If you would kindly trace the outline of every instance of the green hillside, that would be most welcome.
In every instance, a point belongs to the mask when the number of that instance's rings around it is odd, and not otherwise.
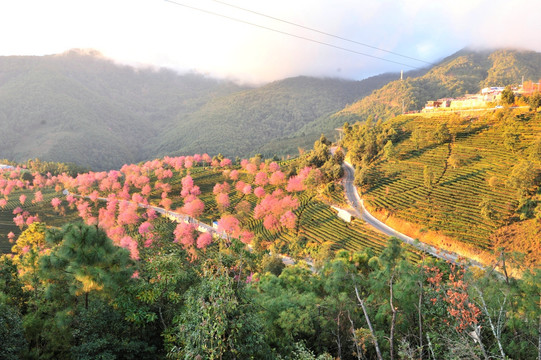
[[[384,124],[374,126],[356,125],[348,130],[344,145],[351,150],[352,160],[357,167],[357,181],[363,188],[363,195],[369,207],[398,227],[411,231],[415,237],[423,237],[437,244],[448,245],[454,249],[478,256],[486,261],[497,255],[500,248],[523,253],[527,263],[539,263],[541,256],[539,243],[541,210],[541,113],[506,109],[495,112],[487,112],[461,117],[455,114],[439,115],[401,115]],[[417,224],[412,229],[406,223]]]
[[[458,97],[468,93],[477,93],[483,88],[489,86],[503,86],[521,83],[522,78],[537,81],[541,76],[541,54],[536,52],[507,50],[487,51],[480,52],[464,49],[443,60],[425,72],[406,73],[403,80],[392,81],[361,100],[350,105],[334,115],[335,118],[352,123],[370,117],[386,119],[405,112],[422,109],[426,101],[447,97]]]
[[[299,145],[304,146],[311,144],[323,132],[328,132],[333,129],[333,124],[326,124],[322,127],[314,128],[313,124],[323,117],[327,118],[337,108],[364,96],[388,80],[389,76],[381,76],[378,80],[355,82],[336,79],[320,79],[305,77],[292,78],[272,83],[259,88],[246,90],[212,100],[205,104],[197,112],[187,115],[181,113],[157,147],[159,155],[174,152],[181,154],[202,151],[215,154],[220,152],[227,156],[250,155],[261,153],[269,156],[295,154]],[[274,144],[275,139],[281,142],[279,147]]]
[[[222,153],[228,156],[245,156],[261,152],[283,155],[297,153],[297,146],[289,141],[287,147],[269,145],[273,140],[293,138],[309,145],[324,131],[332,130],[332,124],[309,131],[297,131],[326,115],[333,113],[389,81],[389,76],[381,76],[361,82],[301,77],[283,80],[257,88],[238,85],[232,82],[207,78],[196,74],[181,75],[169,70],[141,69],[118,65],[94,52],[72,50],[64,54],[38,57],[18,56],[0,57],[0,157],[21,162],[37,157],[49,161],[71,162],[98,170],[116,168],[125,163],[133,163],[169,154]]]
[[[125,66],[119,66],[97,55],[73,51],[60,55],[37,57],[0,57],[0,121],[2,125],[0,136],[0,153],[6,158],[19,161],[37,157],[50,161],[74,162],[81,165],[98,169],[119,167],[125,163],[135,162],[150,157],[145,152],[145,144],[159,138],[164,126],[181,112],[193,112],[212,97],[219,96],[243,89],[233,83],[214,80],[191,74],[182,76],[167,70],[138,70]]]

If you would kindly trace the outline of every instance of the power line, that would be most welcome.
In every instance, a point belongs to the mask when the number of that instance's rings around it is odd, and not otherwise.
[[[409,68],[420,70],[421,68],[407,64],[364,53],[358,51],[335,45],[317,40],[294,34],[279,30],[254,23],[222,14],[188,5],[171,0],[163,0],[166,2],[201,12],[224,18],[256,27],[264,29],[285,35],[326,46],[337,49],[380,60],[408,67]]]
[[[420,59],[405,55],[395,52],[387,50],[364,43],[354,40],[346,38],[323,31],[296,23],[272,16],[258,12],[238,6],[231,4],[218,0],[211,0],[211,1],[227,6],[247,12],[271,19],[277,21],[298,27],[308,30],[331,37],[348,42],[363,46],[394,55],[408,59],[418,61],[430,65],[434,65],[433,63]]]

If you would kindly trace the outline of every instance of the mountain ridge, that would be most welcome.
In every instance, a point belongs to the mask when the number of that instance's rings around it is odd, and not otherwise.
[[[139,68],[117,64],[97,52],[89,50],[71,50],[59,55],[0,57],[0,122],[4,130],[0,133],[0,157],[21,162],[37,157],[45,161],[71,162],[97,170],[116,168],[125,163],[134,163],[168,155],[203,153],[245,157],[260,153],[267,157],[295,155],[299,148],[308,148],[323,133],[332,138],[335,128],[347,121],[351,123],[371,117],[384,120],[404,111],[422,108],[426,100],[463,95],[467,92],[475,92],[486,86],[513,82],[522,73],[526,79],[541,77],[541,54],[531,51],[496,50],[475,51],[464,49],[440,61],[432,68],[407,72],[403,81],[398,74],[386,73],[359,81],[301,76],[280,80],[256,87],[237,84],[231,81],[209,78],[195,73],[179,74],[167,69]]]
[[[404,79],[390,82],[373,93],[335,113],[332,117],[343,121],[353,122],[365,119],[369,117],[387,119],[411,110],[420,110],[426,101],[446,97],[454,97],[461,96],[467,93],[475,93],[488,86],[501,86],[519,84],[523,75],[526,80],[536,80],[541,78],[541,53],[527,50],[515,50],[503,49],[478,51],[465,48],[443,59],[431,68],[420,72],[416,71],[406,73]]]
[[[299,128],[324,115],[328,115],[368,93],[385,82],[372,79],[368,88],[363,90],[363,83],[350,80],[295,77],[257,87],[239,85],[231,81],[209,78],[195,73],[179,74],[167,69],[134,68],[126,65],[119,65],[92,51],[73,50],[59,55],[0,57],[0,120],[4,130],[0,135],[0,156],[19,162],[38,157],[46,161],[72,162],[98,170],[118,167],[125,163],[144,161],[159,156],[196,152],[223,153],[229,156],[248,156],[256,153],[267,144],[281,137],[288,137]],[[281,156],[297,152],[297,147],[290,144],[288,150],[282,151]],[[320,134],[312,134],[307,143],[313,142]],[[276,153],[281,149],[271,149],[267,154]]]

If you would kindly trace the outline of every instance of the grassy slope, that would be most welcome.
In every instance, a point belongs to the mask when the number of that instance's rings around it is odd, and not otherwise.
[[[487,113],[475,118],[460,118],[454,115],[420,116],[403,116],[390,120],[400,124],[407,133],[419,128],[430,138],[439,122],[446,122],[455,136],[450,144],[438,144],[428,139],[417,149],[409,137],[397,145],[398,156],[388,161],[381,155],[373,166],[380,176],[378,182],[367,190],[364,195],[372,209],[385,211],[386,215],[420,225],[421,233],[432,230],[475,248],[491,251],[503,245],[510,251],[518,250],[527,254],[529,262],[539,261],[541,257],[539,240],[535,234],[539,234],[539,228],[535,231],[535,220],[520,221],[515,213],[518,203],[515,190],[506,185],[506,181],[514,165],[527,157],[528,148],[541,132],[541,114],[514,115],[501,112]],[[519,140],[515,150],[508,150],[504,145],[504,134],[510,125],[515,127],[519,135]],[[484,198],[492,204],[495,215],[493,219],[488,219],[480,215],[480,203]],[[423,172],[426,165],[434,173],[435,185],[431,188],[425,186]],[[450,155],[459,160],[459,165],[451,166]]]

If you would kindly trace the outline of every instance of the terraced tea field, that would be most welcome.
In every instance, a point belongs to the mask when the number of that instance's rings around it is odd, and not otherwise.
[[[492,233],[512,219],[518,203],[515,190],[505,185],[506,181],[514,165],[527,158],[527,149],[541,133],[541,115],[517,115],[511,122],[518,137],[516,146],[512,151],[504,145],[504,133],[510,124],[489,114],[477,119],[450,120],[446,116],[426,118],[421,116],[408,118],[403,125],[406,133],[420,127],[429,137],[436,129],[438,122],[446,122],[453,136],[451,143],[439,144],[430,141],[417,148],[411,139],[404,140],[396,146],[397,156],[390,160],[380,159],[373,165],[381,177],[375,185],[367,189],[364,195],[371,209],[386,211],[395,217],[418,224],[426,229],[433,230],[484,250],[492,249]],[[494,215],[490,218],[482,216],[479,203],[484,200],[489,203]],[[434,178],[432,186],[427,186],[424,173],[427,166]]]
[[[68,208],[64,215],[60,215],[54,210],[50,204],[51,199],[55,197],[63,198],[63,194],[55,192],[53,189],[42,189],[43,197],[43,201],[38,203],[31,203],[34,196],[32,191],[28,190],[18,190],[10,194],[10,199],[5,207],[0,209],[0,253],[10,253],[12,245],[9,243],[8,234],[12,231],[17,237],[21,231],[13,221],[14,216],[13,210],[20,207],[29,212],[33,215],[37,214],[41,220],[45,222],[48,226],[61,226],[68,222],[78,220],[77,212]],[[23,193],[27,198],[24,206],[20,203],[19,198]]]
[[[235,182],[224,176],[222,171],[206,167],[195,167],[189,170],[194,183],[201,189],[200,199],[205,203],[205,210],[200,220],[209,224],[220,218],[221,212],[218,208],[213,191],[215,184],[227,182],[230,186],[228,193],[230,202],[227,212],[235,213],[235,206],[242,201],[247,201],[251,206],[251,210],[239,217],[242,223],[264,241],[287,251],[291,244],[297,247],[296,252],[304,250],[298,248],[299,244],[311,249],[325,243],[330,243],[332,250],[344,249],[354,251],[370,248],[377,254],[381,253],[388,240],[386,236],[373,230],[359,219],[347,223],[337,217],[335,210],[321,200],[316,193],[307,191],[291,195],[297,197],[299,206],[295,211],[297,218],[295,229],[289,230],[282,226],[279,230],[270,231],[263,227],[263,219],[254,219],[254,209],[260,200],[254,193],[244,194],[235,189]],[[50,226],[60,226],[67,222],[80,220],[76,210],[68,210],[66,215],[61,215],[53,209],[50,203],[53,197],[64,199],[63,195],[51,189],[43,189],[43,202],[32,204],[34,194],[29,190],[18,190],[10,194],[10,201],[0,213],[0,221],[2,225],[2,252],[9,252],[11,246],[7,240],[7,235],[11,230],[17,236],[21,231],[13,222],[13,210],[21,205],[18,199],[23,193],[27,196],[27,200],[22,208],[32,214],[36,214]],[[181,179],[188,173],[185,169],[171,178],[159,180],[163,184],[168,184],[168,197],[171,201],[171,210],[177,210],[184,205],[181,195]],[[339,204],[344,204],[342,187],[338,185],[324,190],[324,200]],[[154,228],[160,227],[160,233],[172,239],[176,224],[166,219],[158,219],[154,221]],[[155,186],[148,198],[151,203],[158,206],[162,198],[162,190]],[[238,179],[253,184],[254,176],[239,170]],[[134,238],[138,237],[138,226],[128,226],[126,234]],[[408,256],[415,262],[421,257],[414,249],[408,249]],[[278,188],[268,183],[264,188],[268,195]],[[97,208],[106,205],[99,201],[95,205],[91,205],[95,217]],[[153,175],[149,175],[150,183],[155,183],[158,179]],[[98,185],[93,185],[87,192],[98,190]]]

